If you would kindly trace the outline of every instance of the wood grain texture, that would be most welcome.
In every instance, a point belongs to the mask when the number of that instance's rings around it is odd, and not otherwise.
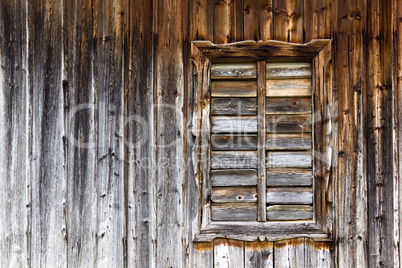
[[[290,187],[288,188],[282,187],[280,188],[267,188],[267,203],[270,204],[312,204],[313,198],[312,187]]]
[[[299,96],[297,97],[307,96],[311,96],[311,91],[312,87],[311,83],[311,79],[282,79],[278,80],[267,80],[267,93],[266,91],[268,97],[292,97]]]
[[[235,151],[238,150],[257,150],[257,135],[226,135],[214,134],[212,135],[211,136],[211,144],[212,150],[220,151],[229,150]]]
[[[284,221],[303,220],[312,220],[313,218],[313,207],[311,206],[297,205],[276,205],[272,206],[268,206],[267,209],[267,220],[270,221],[281,221],[286,220]]]
[[[307,151],[300,152],[296,151],[286,151],[281,152],[273,151],[267,151],[267,167],[271,169],[272,168],[312,168],[312,157],[311,152]]]
[[[239,133],[241,134],[246,133],[257,133],[257,116],[244,116],[240,117],[230,116],[211,116],[211,129],[212,133],[228,133],[232,134]],[[297,129],[297,126],[294,126],[294,129]]]
[[[234,81],[228,80],[230,81],[212,81],[211,90],[211,96],[214,97],[256,97],[257,95],[257,84],[255,80],[247,81]]]
[[[62,3],[39,0],[28,2],[29,52],[29,74],[32,109],[30,116],[32,121],[31,129],[31,162],[32,194],[31,235],[30,246],[31,256],[30,265],[34,267],[58,267],[65,266],[67,262],[67,245],[68,233],[67,229],[66,176],[64,166],[65,142],[66,142],[63,113],[64,105],[62,81],[63,56],[62,51],[63,46],[62,23]]]
[[[232,202],[237,203],[235,202],[242,203],[256,203],[257,201],[257,191],[256,187],[212,187],[211,200],[216,203],[223,203]]]
[[[310,97],[295,98],[291,97],[292,98],[266,98],[266,113],[269,114],[311,114],[312,108],[312,101]]]
[[[226,169],[221,170],[211,170],[211,180],[212,186],[248,186],[257,185],[257,171],[254,169],[240,169],[236,170]]]
[[[213,39],[214,43],[221,44],[229,43],[243,40],[243,0],[213,0]]]
[[[276,114],[272,115],[267,115],[266,118],[267,123],[266,128],[268,133],[306,133],[311,132],[311,115],[279,115]]]
[[[267,79],[290,79],[307,78],[311,78],[312,75],[311,64],[310,62],[268,62],[266,67],[266,75]]]
[[[266,137],[266,149],[269,150],[307,150],[311,149],[311,144],[312,138],[310,133],[305,133],[301,134],[267,134]]]
[[[286,240],[274,242],[274,267],[278,268],[287,267],[305,267],[304,252],[305,249],[304,238],[295,238],[297,239]]]
[[[211,114],[214,115],[256,115],[257,111],[257,102],[256,98],[211,98]]]
[[[222,204],[212,204],[211,209],[212,221],[238,221],[242,222],[249,221],[257,221],[257,204],[253,203],[224,203]]]
[[[258,159],[257,158],[257,151],[213,151],[211,154],[211,169],[242,169],[257,168]]]
[[[19,1],[3,1],[0,6],[0,124],[1,128],[0,133],[0,240],[0,267],[29,267],[31,260],[31,210],[32,206],[31,199],[31,179],[29,154],[30,156],[30,130],[31,124],[29,112],[32,108],[31,93],[29,86],[28,59],[28,31],[26,24],[28,10],[27,2]]]
[[[305,267],[320,267],[324,268],[329,267],[327,268],[334,267],[334,265],[332,251],[333,246],[331,243],[325,242],[314,241],[310,239],[306,238],[305,241]]]
[[[306,169],[267,169],[267,186],[311,186],[313,182],[313,177],[312,170]]]
[[[268,40],[272,39],[273,33],[272,0],[244,0],[244,40],[252,40],[256,41],[261,40]]]
[[[245,63],[239,62],[233,63],[227,62],[229,63],[216,63],[212,64],[211,69],[211,79],[255,79],[257,75],[256,72],[256,66],[255,62],[243,62]]]
[[[303,43],[303,0],[287,1],[277,0],[273,0],[274,12],[274,39],[277,40],[295,43]]]
[[[332,5],[331,1],[327,0],[311,0],[307,1],[304,1],[304,42],[308,42],[314,39],[319,39],[330,38],[331,32],[331,9]]]
[[[263,241],[245,242],[244,257],[244,267],[247,268],[259,267],[262,268],[273,268],[274,257],[273,252],[274,251],[273,246],[273,242],[266,240]]]
[[[216,239],[214,242],[214,267],[218,268],[227,267],[239,268],[243,267],[244,263],[244,241],[239,241],[227,239]]]
[[[148,267],[155,266],[155,238],[156,226],[154,219],[156,202],[154,195],[156,188],[155,172],[150,167],[155,161],[155,150],[153,146],[155,139],[155,128],[153,122],[153,89],[152,72],[153,68],[152,55],[153,34],[152,36],[153,9],[152,0],[144,3],[125,1],[124,6],[125,12],[124,43],[124,85],[125,105],[124,109],[125,119],[125,172],[124,176],[126,184],[126,233],[127,237],[126,252],[126,262],[128,267]]]
[[[92,3],[79,4],[73,1],[64,2],[63,32],[64,38],[64,57],[65,78],[63,82],[64,98],[65,107],[64,111],[67,141],[65,145],[65,167],[67,179],[67,218],[68,244],[67,261],[69,265],[77,267],[88,267],[96,265],[97,226],[97,203],[98,197],[96,180],[97,174],[97,150],[95,145],[97,138],[96,130],[97,126],[95,102],[98,94],[94,83],[95,79],[94,70],[94,48],[93,35],[94,25]]]

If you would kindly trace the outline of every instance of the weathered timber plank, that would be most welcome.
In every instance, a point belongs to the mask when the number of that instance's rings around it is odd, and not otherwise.
[[[299,205],[276,205],[272,206],[268,206],[267,209],[267,220],[276,221],[281,221],[308,220],[312,220],[313,218],[313,207],[311,206]]]
[[[211,170],[211,180],[212,186],[250,186],[257,185],[257,171],[254,169],[241,169],[235,170],[229,169],[231,170]]]
[[[312,136],[311,138],[311,133],[302,133],[300,134],[267,134],[266,137],[266,149],[269,150],[306,150],[311,149],[311,142]]]
[[[31,125],[29,111],[32,107],[31,98],[31,93],[28,82],[29,75],[28,70],[28,37],[27,21],[28,1],[3,1],[0,5],[0,109],[0,176],[0,267],[30,267],[31,253],[31,225],[31,181],[29,157],[30,151],[30,129]]]
[[[257,135],[227,135],[213,134],[215,135],[211,135],[211,144],[212,150],[229,150],[233,151],[240,150],[257,150]]]
[[[211,90],[211,96],[214,97],[257,97],[257,84],[255,80],[245,81],[238,80],[221,81],[212,81]]]
[[[125,188],[124,175],[124,94],[122,54],[123,46],[123,2],[109,0],[102,3],[97,3],[96,10],[95,36],[96,40],[95,70],[96,80],[95,87],[99,90],[98,97],[99,104],[98,109],[98,164],[97,168],[98,214],[97,247],[97,266],[124,266],[125,248],[123,242],[126,237]]]
[[[303,43],[303,0],[287,1],[277,0],[273,0],[274,14],[274,39],[277,40],[295,43]]]
[[[211,114],[214,115],[256,115],[257,111],[257,102],[256,98],[211,98]]]
[[[224,62],[222,63],[213,63],[211,67],[211,79],[254,79],[257,77],[256,72],[256,62],[238,62],[234,63],[228,62]]]
[[[290,187],[288,188],[267,188],[267,203],[270,204],[312,204],[313,198],[312,187]]]
[[[304,1],[304,38],[305,38],[304,42],[308,42],[314,39],[319,39],[330,38],[331,30],[331,0],[310,0],[308,1]]]
[[[266,98],[266,114],[302,114],[311,113],[312,109],[312,102],[311,97],[304,97],[300,98],[299,97],[295,98]]]
[[[67,240],[68,236],[67,227],[66,181],[64,152],[66,140],[64,127],[63,112],[64,107],[62,82],[63,76],[62,71],[63,67],[62,54],[63,43],[62,26],[62,1],[51,2],[42,0],[28,1],[28,20],[27,24],[29,28],[29,74],[32,109],[30,116],[32,121],[30,138],[32,148],[31,163],[32,193],[32,212],[30,222],[32,226],[30,231],[31,237],[30,244],[31,258],[30,267],[61,267],[67,263]]]
[[[257,201],[257,191],[256,187],[212,187],[212,191],[211,198],[212,202],[219,203],[235,202],[242,203],[256,203]]]
[[[282,132],[286,132],[293,133],[302,132],[303,134],[306,132],[311,132],[311,115],[267,115],[266,118],[267,122],[266,127],[267,132],[275,133]]]
[[[268,40],[272,39],[273,33],[272,5],[272,0],[244,0],[244,40],[256,40],[254,41],[263,40]]]
[[[64,99],[65,107],[64,111],[66,132],[68,141],[65,145],[65,169],[67,177],[67,208],[68,258],[67,263],[74,267],[96,267],[97,221],[97,186],[96,182],[97,170],[96,130],[95,101],[98,93],[94,84],[93,61],[94,50],[93,33],[94,24],[92,2],[79,4],[75,1],[64,1],[64,65],[65,72],[64,91],[65,95]]]
[[[230,116],[232,117],[224,116],[211,116],[211,129],[212,133],[257,133],[257,120],[256,116],[246,116],[238,117]],[[293,127],[296,128],[297,126]]]
[[[273,242],[266,240],[262,241],[245,242],[244,259],[245,257],[244,268],[252,268],[256,267],[263,268],[273,268],[274,257],[273,252]]]
[[[305,267],[304,253],[305,247],[304,238],[294,238],[296,239],[278,241],[274,242],[274,267],[277,268],[300,267]]]
[[[270,168],[312,168],[312,157],[310,151],[301,152],[295,151],[278,152],[274,151],[267,151],[267,167]]]
[[[125,13],[124,50],[124,93],[126,97],[124,115],[125,113],[125,152],[126,166],[124,175],[126,183],[126,191],[127,201],[126,206],[127,232],[126,259],[127,267],[155,267],[155,251],[153,238],[155,237],[155,221],[154,223],[156,201],[153,194],[156,188],[155,172],[149,167],[155,162],[153,146],[155,141],[153,119],[153,108],[152,71],[152,51],[153,37],[152,33],[153,23],[153,8],[152,1],[143,2],[124,0]]]
[[[306,238],[305,241],[305,267],[316,267],[329,268],[334,267],[334,265],[333,258],[331,253],[333,245],[329,242],[314,241],[314,240]]]
[[[258,161],[257,156],[257,152],[253,151],[213,151],[211,154],[211,169],[240,169],[257,168],[257,163]]]
[[[312,88],[311,79],[279,79],[275,80],[267,80],[267,97],[292,97],[299,96],[297,97],[307,96],[311,96]]]
[[[219,268],[229,267],[238,268],[243,268],[244,260],[244,242],[235,240],[225,239],[215,239],[214,242],[214,267]]]
[[[224,203],[222,204],[212,204],[211,208],[212,218],[213,221],[257,221],[257,204],[253,203]]]
[[[267,62],[266,69],[266,79],[294,79],[307,78],[311,78],[312,75],[311,64],[310,62]]]
[[[224,44],[243,40],[243,0],[213,0],[213,19],[214,17],[213,26],[213,41],[218,44],[222,43]]]
[[[313,182],[313,177],[312,170],[306,169],[267,169],[267,186],[311,186]]]

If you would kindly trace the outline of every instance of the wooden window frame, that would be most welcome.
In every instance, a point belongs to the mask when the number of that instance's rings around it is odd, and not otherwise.
[[[330,161],[321,161],[330,158],[334,151],[329,149],[326,129],[331,120],[322,120],[328,118],[327,109],[328,103],[324,103],[324,97],[328,91],[332,91],[331,40],[326,39],[317,39],[305,44],[299,44],[276,41],[246,41],[228,44],[214,44],[209,41],[192,41],[192,60],[197,76],[197,81],[194,81],[194,95],[196,99],[193,118],[192,129],[195,140],[192,159],[198,190],[199,213],[194,224],[194,242],[210,241],[220,237],[250,241],[261,239],[276,240],[303,237],[326,241],[331,240],[332,231],[331,212],[331,166]],[[312,78],[313,148],[313,221],[261,221],[262,216],[258,216],[258,221],[245,222],[225,221],[211,221],[210,145],[210,108],[211,62],[223,60],[270,60],[280,59],[312,61]],[[261,186],[266,187],[266,176],[261,173],[259,164],[258,171],[259,177],[257,190],[260,197]],[[258,124],[264,124],[265,115],[261,116],[264,112],[258,107]],[[264,94],[257,99],[265,99],[265,87],[257,87],[257,95]],[[265,67],[257,63],[257,68],[265,73]],[[265,153],[259,149],[257,154],[265,158]],[[265,198],[258,198],[257,203],[265,202]],[[260,75],[256,79],[267,79]],[[259,85],[266,84],[259,81]]]

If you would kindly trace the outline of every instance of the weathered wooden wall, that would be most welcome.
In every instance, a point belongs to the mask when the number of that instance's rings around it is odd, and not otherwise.
[[[226,267],[399,267],[402,251],[400,244],[402,182],[402,153],[399,142],[402,138],[402,128],[399,123],[402,113],[402,3],[397,0],[185,0],[170,1],[108,0],[66,1],[34,0],[0,0],[0,267]],[[192,243],[194,218],[197,212],[197,189],[190,164],[192,137],[190,130],[194,101],[193,90],[196,85],[190,59],[190,41],[195,40],[212,40],[215,44],[246,40],[277,40],[301,43],[318,38],[332,38],[333,91],[327,102],[338,104],[332,127],[338,133],[338,143],[333,144],[338,156],[333,161],[334,186],[333,209],[333,244],[318,242],[303,238],[283,241],[246,242],[218,238],[212,243]]]

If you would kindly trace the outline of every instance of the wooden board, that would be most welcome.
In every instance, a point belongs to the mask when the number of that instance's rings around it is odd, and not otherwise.
[[[313,175],[311,169],[267,169],[267,186],[311,186],[313,182]]]
[[[277,268],[302,267],[306,267],[303,265],[305,264],[304,253],[305,247],[304,238],[296,238],[294,239],[278,241],[274,242],[274,267]]]
[[[246,186],[257,185],[257,171],[254,169],[240,169],[236,170],[231,169],[227,170],[211,170],[211,180],[212,186]]]
[[[229,43],[238,41],[243,40],[243,1],[239,0],[212,0],[214,5],[213,6],[213,35],[214,43]]]
[[[274,14],[274,39],[277,40],[295,43],[303,43],[303,0],[286,1],[280,0],[273,0]]]
[[[304,78],[311,78],[312,74],[311,63],[309,62],[267,62],[266,69],[266,77],[268,80],[275,79],[286,79],[290,80]]]
[[[294,188],[288,187],[290,188],[267,188],[267,203],[270,204],[312,204],[313,200],[313,195],[311,187],[292,187]]]
[[[214,115],[255,115],[257,112],[257,103],[256,98],[211,98],[211,114]]]
[[[211,146],[212,150],[222,151],[225,150],[230,150],[234,151],[239,150],[257,150],[257,135],[231,135],[213,134],[215,135],[211,135]]]
[[[257,221],[257,203],[225,203],[223,204],[212,204],[211,208],[212,218],[213,221]]]
[[[230,116],[232,117],[224,116],[211,116],[211,132],[214,133],[257,133],[257,120],[256,116],[244,116],[238,117]],[[295,124],[293,119],[293,121],[287,124],[293,124],[293,129],[297,129]]]
[[[275,133],[280,132],[288,133],[305,132],[311,132],[311,115],[267,115],[266,118],[267,122],[266,126],[267,132]],[[252,130],[251,126],[249,130]]]
[[[211,169],[242,169],[257,168],[257,152],[253,151],[213,151],[211,154]]]
[[[211,198],[212,202],[217,203],[224,203],[231,202],[238,203],[256,203],[257,201],[257,191],[256,187],[212,187],[212,191]]]
[[[285,152],[267,151],[267,167],[270,168],[312,168],[312,159],[311,152],[307,151],[303,152],[291,151]]]
[[[280,97],[281,98],[266,98],[266,113],[269,114],[311,114],[312,110],[312,101],[311,97],[284,98]]]
[[[304,133],[300,134],[267,134],[266,137],[266,149],[269,150],[307,150],[311,149],[312,145],[311,142],[312,136],[311,138],[311,133]]]
[[[263,40],[268,40],[272,39],[273,33],[273,25],[272,4],[272,0],[244,0],[244,40],[256,40],[254,41]]]
[[[277,80],[267,80],[267,92],[266,90],[267,97],[292,97],[311,96],[312,92],[312,88],[311,79],[281,79]]]
[[[244,261],[244,242],[242,241],[226,239],[221,238],[214,241],[214,257],[213,255],[214,263],[213,267],[222,268],[229,267],[238,268],[242,268]]]
[[[240,80],[229,80],[227,81],[213,80],[211,86],[211,96],[214,97],[257,97],[257,84],[255,80],[246,81]]]
[[[272,206],[268,206],[267,209],[267,220],[270,221],[284,221],[305,220],[312,220],[313,218],[313,207],[311,206],[299,205],[276,205]]]
[[[245,242],[245,248],[244,252],[245,256],[245,260],[244,267],[247,268],[253,268],[257,267],[262,268],[273,268],[274,257],[273,252],[274,248],[273,247],[273,243],[267,240],[259,241]]]
[[[223,62],[221,63],[213,63],[211,67],[211,79],[256,79],[257,75],[256,70],[256,62],[237,62],[233,63],[229,62]]]

